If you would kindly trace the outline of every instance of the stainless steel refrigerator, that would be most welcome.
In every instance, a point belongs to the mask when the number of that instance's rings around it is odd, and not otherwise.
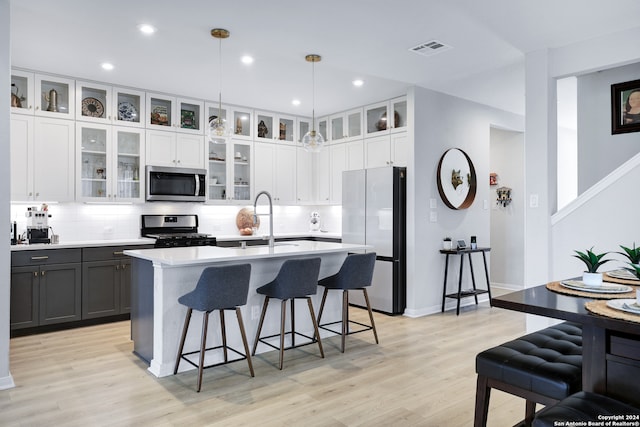
[[[406,167],[384,167],[343,172],[342,181],[342,242],[347,243],[367,244],[373,246],[372,250],[376,252],[376,261],[372,286],[368,289],[369,299],[374,310],[390,314],[403,314],[406,304]],[[349,303],[365,307],[365,302],[362,293],[352,293]]]

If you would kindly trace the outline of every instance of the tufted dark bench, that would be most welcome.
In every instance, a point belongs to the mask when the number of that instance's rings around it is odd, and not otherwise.
[[[572,394],[582,390],[582,330],[580,324],[565,322],[527,335],[481,352],[476,357],[477,387],[474,426],[479,427],[486,426],[491,388],[494,388],[526,399],[525,425],[530,425],[535,413],[535,404],[552,405]]]
[[[606,422],[612,420],[637,422],[640,415],[640,409],[626,404],[614,399],[594,393],[586,392],[579,392],[568,397],[553,406],[549,406],[541,410],[535,417],[533,424],[534,427],[549,427],[561,425],[566,425],[570,421],[577,425],[584,425],[578,422],[584,422],[586,426],[589,421],[598,422]],[[619,418],[608,418],[610,417],[621,417]]]

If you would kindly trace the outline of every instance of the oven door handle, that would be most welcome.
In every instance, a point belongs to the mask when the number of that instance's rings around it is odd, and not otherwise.
[[[195,183],[195,192],[194,196],[198,196],[200,193],[200,180],[198,175],[196,174],[194,175]]]

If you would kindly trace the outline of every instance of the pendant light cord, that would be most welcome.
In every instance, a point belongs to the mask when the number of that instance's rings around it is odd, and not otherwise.
[[[315,62],[316,61],[312,62],[312,129],[314,132],[316,131],[315,126]]]
[[[221,86],[222,76],[222,54],[221,52],[222,38],[219,38],[219,106],[218,119],[219,123],[222,123],[221,112],[221,92],[222,84]]]

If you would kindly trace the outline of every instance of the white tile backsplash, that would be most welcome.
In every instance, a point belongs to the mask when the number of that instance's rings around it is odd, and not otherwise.
[[[199,218],[199,232],[222,236],[239,235],[235,222],[236,215],[242,207],[253,207],[252,203],[245,206],[218,206],[195,203],[171,203],[155,202],[131,205],[118,205],[73,203],[49,204],[49,224],[62,241],[71,241],[128,239],[140,237],[140,218],[142,214],[197,214]],[[274,206],[274,233],[292,233],[309,231],[309,220],[311,212],[319,212],[321,221],[321,229],[334,233],[341,233],[341,206]],[[26,232],[27,220],[25,214],[28,207],[35,204],[11,204],[11,220],[17,222],[18,233]],[[269,234],[268,216],[263,216],[258,234]],[[258,206],[258,212],[268,212],[268,208],[261,200]]]

